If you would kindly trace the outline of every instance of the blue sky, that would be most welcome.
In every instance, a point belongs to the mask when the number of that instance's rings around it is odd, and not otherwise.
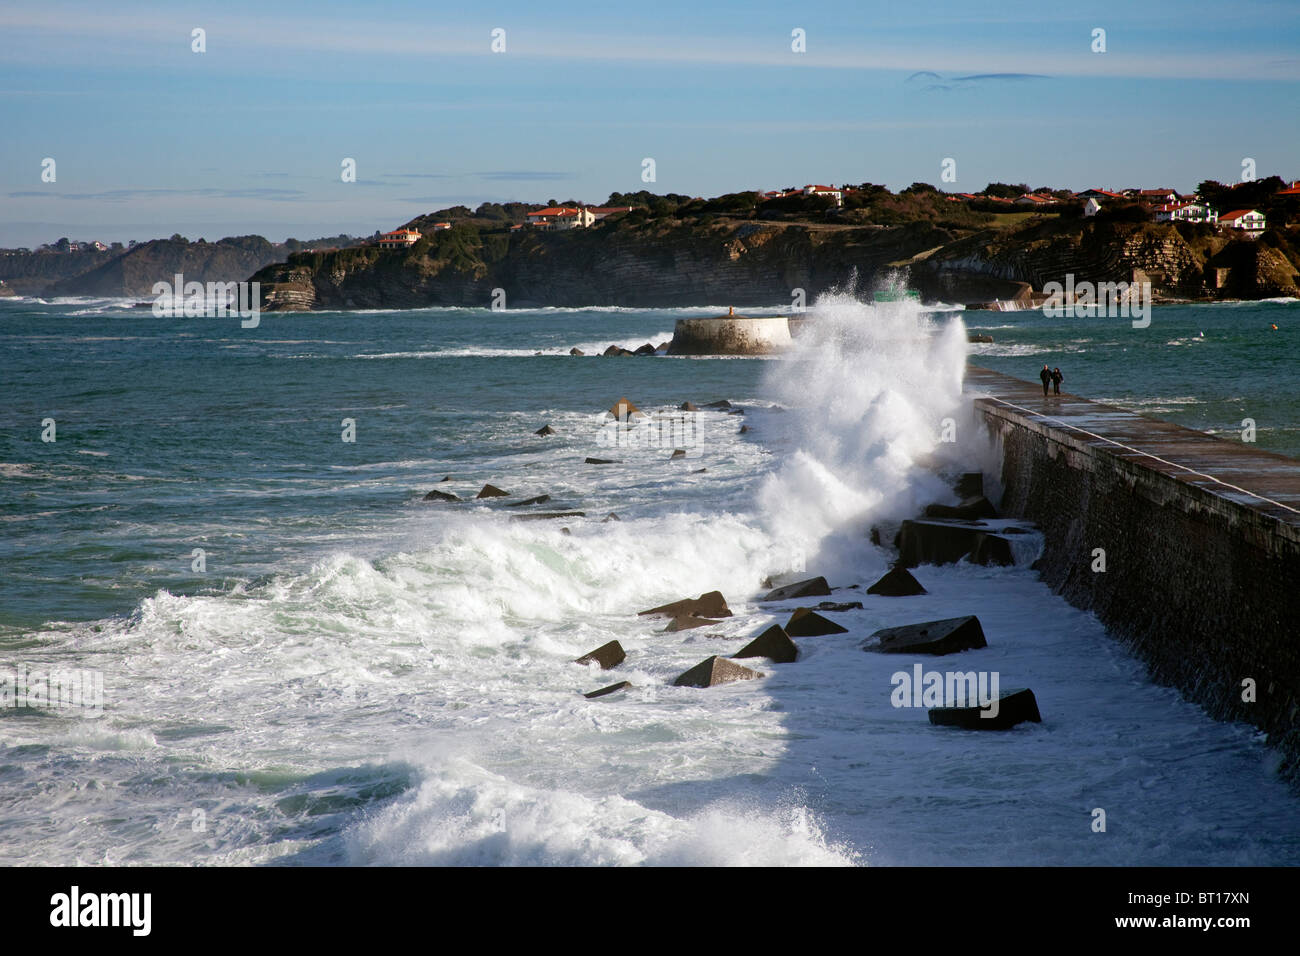
[[[577,2],[483,4],[283,2],[182,3],[43,2],[8,6],[0,15],[0,246],[33,245],[61,237],[111,240],[260,233],[274,240],[389,229],[421,213],[457,203],[574,198],[599,203],[616,189],[714,195],[739,189],[870,181],[900,188],[914,181],[974,191],[992,180],[1078,188],[1141,185],[1189,189],[1203,179],[1236,180],[1249,156],[1260,174],[1300,178],[1300,10],[1298,2],[960,2],[703,3],[660,0],[632,5]],[[342,159],[356,159],[357,182],[340,181]],[[207,52],[191,52],[191,30],[205,29]],[[956,159],[957,182],[941,183],[941,163]],[[645,156],[656,160],[656,183],[640,180]],[[41,182],[41,162],[55,159],[57,181]],[[806,31],[806,53],[790,50],[795,28]],[[489,49],[495,28],[505,29],[505,53]],[[1094,29],[1105,29],[1106,52],[1092,52]]]

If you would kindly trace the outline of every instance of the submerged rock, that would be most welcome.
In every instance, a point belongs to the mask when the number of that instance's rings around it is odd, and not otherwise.
[[[986,647],[987,643],[978,617],[973,615],[900,626],[878,630],[861,645],[864,650],[872,650],[888,653],[904,653],[944,655],[961,651]]]
[[[863,609],[863,602],[821,602],[814,608],[817,610],[836,612],[844,612]]]
[[[986,712],[980,706],[931,708],[927,713],[931,724],[943,726],[953,726],[971,730],[1005,730],[1023,722],[1041,723],[1041,716],[1032,689],[1025,688],[999,694],[997,713],[992,716],[982,716]]]
[[[774,624],[752,640],[731,657],[738,659],[757,657],[765,657],[777,663],[792,663],[798,658],[798,649],[786,631],[779,625]]]
[[[505,497],[511,494],[490,484],[485,484],[478,494],[476,495],[476,499],[482,499],[496,497]]]
[[[645,417],[645,414],[626,397],[622,397],[606,412],[613,418],[620,421],[627,421],[634,417]]]
[[[585,665],[591,663],[597,663],[604,670],[612,669],[622,663],[626,658],[626,654],[619,641],[613,640],[574,660],[574,663]]]
[[[685,686],[705,688],[736,681],[760,678],[763,674],[716,655],[708,658],[677,677],[673,686]]]
[[[806,637],[840,633],[847,633],[848,629],[824,617],[805,607],[800,607],[793,612],[785,627],[785,631],[791,636]]]
[[[432,490],[424,496],[422,500],[427,501],[432,501],[436,500],[443,501],[462,501],[457,495],[436,490]]]
[[[515,503],[511,503],[508,507],[517,508],[537,504],[544,503],[551,500],[550,494],[543,494],[541,495],[526,499]]]
[[[621,681],[621,682],[590,692],[584,694],[583,696],[588,699],[593,699],[609,695],[624,689],[630,689],[635,686],[629,681]]]
[[[635,355],[654,355],[656,351],[656,347],[651,343],[645,343],[632,352]]]
[[[696,412],[700,409],[690,401],[685,401],[679,406],[679,410],[692,412]]]
[[[867,593],[885,596],[909,596],[927,594],[926,590],[904,566],[896,565],[867,589]]]
[[[535,435],[542,436],[548,436],[556,434],[556,432],[551,425],[547,424],[534,432]]]
[[[587,457],[584,463],[602,465],[619,463],[619,461],[602,459],[591,457]]]
[[[544,520],[573,517],[585,517],[585,512],[581,511],[566,511],[564,512],[543,512],[527,514],[518,514],[509,516],[511,521],[521,521]]]
[[[604,519],[602,519],[602,524],[610,521],[620,521],[622,520],[618,514],[614,512],[610,512],[610,513],[606,515]]]
[[[575,347],[570,349],[569,355],[574,356],[584,356],[585,352],[582,350]]]
[[[675,449],[671,454],[669,460],[673,460],[686,457],[686,451],[682,449]]]
[[[778,587],[768,593],[761,601],[781,601],[804,597],[828,595],[832,593],[824,577],[819,576],[814,578]]]

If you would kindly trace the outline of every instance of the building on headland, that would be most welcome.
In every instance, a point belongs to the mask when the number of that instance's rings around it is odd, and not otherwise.
[[[1249,210],[1236,210],[1223,214],[1217,219],[1220,225],[1225,227],[1244,231],[1249,238],[1255,238],[1266,229],[1266,217],[1257,210]]]
[[[421,232],[414,230],[402,229],[382,234],[376,244],[382,248],[406,248],[415,244],[421,237]]]
[[[632,211],[633,207],[629,206],[618,206],[616,207],[587,207],[587,211],[591,213],[595,221],[598,222],[612,216],[629,213]]]
[[[433,224],[432,229],[433,232],[451,230],[451,222],[439,222]]]
[[[1123,200],[1127,198],[1121,193],[1096,188],[1092,188],[1080,192],[1076,194],[1076,198],[1080,199],[1115,200]]]
[[[527,213],[528,223],[543,231],[561,231],[576,228],[587,228],[595,222],[596,218],[592,210],[586,207],[549,207],[545,209]]]
[[[1300,179],[1292,182],[1291,186],[1278,191],[1277,196],[1300,196]]]
[[[837,208],[843,207],[843,191],[832,186],[816,185],[806,185],[802,191],[804,195],[819,196],[825,196],[833,199]]]
[[[1189,202],[1170,202],[1155,206],[1154,210],[1155,222],[1162,222],[1183,221],[1197,223],[1215,223],[1218,218],[1217,213],[1209,206],[1201,203]]]
[[[1060,201],[1055,197],[1050,195],[1026,193],[1013,201],[1015,205],[1022,206],[1032,206],[1036,207],[1056,204]]]
[[[1179,201],[1179,196],[1175,190],[1163,188],[1155,189],[1140,189],[1128,191],[1130,198],[1149,203],[1158,204],[1170,204]]]

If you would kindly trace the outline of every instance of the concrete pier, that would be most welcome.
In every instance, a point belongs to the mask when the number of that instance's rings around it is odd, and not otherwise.
[[[680,319],[675,323],[673,339],[668,351],[669,355],[758,355],[779,353],[790,347],[792,343],[787,316],[752,317],[733,314],[715,317]]]
[[[977,414],[1001,449],[1004,514],[1034,520],[1046,534],[1045,552],[1037,565],[1046,583],[1076,606],[1090,610],[1148,664],[1153,680],[1176,687],[1217,718],[1247,721],[1262,729],[1284,756],[1283,773],[1300,782],[1300,461],[1068,394],[1044,397],[1040,385],[970,366],[966,380]]]

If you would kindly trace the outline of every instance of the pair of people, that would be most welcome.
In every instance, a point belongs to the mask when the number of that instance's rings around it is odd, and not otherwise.
[[[1052,386],[1056,395],[1060,395],[1060,386],[1063,379],[1063,375],[1058,367],[1050,369],[1048,365],[1044,365],[1040,373],[1040,379],[1042,383],[1044,396],[1048,395],[1049,384]]]

